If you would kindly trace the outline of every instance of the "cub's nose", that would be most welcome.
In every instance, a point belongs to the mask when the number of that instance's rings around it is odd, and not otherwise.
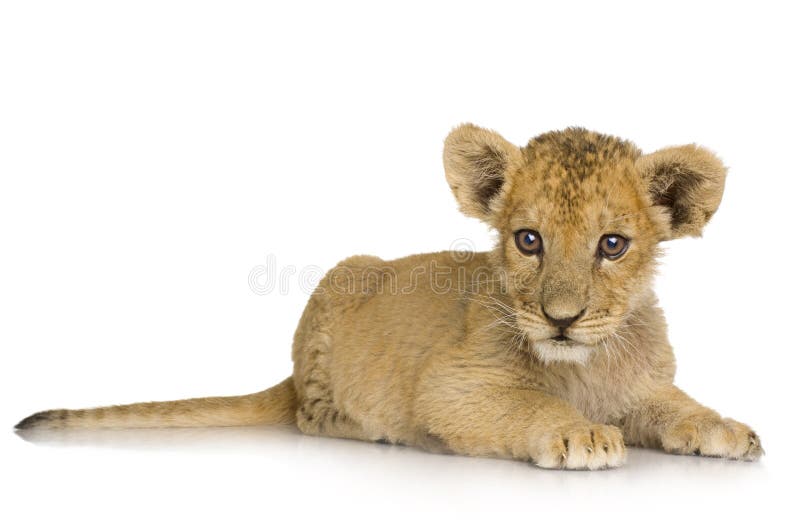
[[[542,310],[544,315],[552,325],[562,330],[567,328],[580,318],[582,317],[586,309],[581,310],[578,314],[570,317],[556,318],[549,315],[543,308]]]

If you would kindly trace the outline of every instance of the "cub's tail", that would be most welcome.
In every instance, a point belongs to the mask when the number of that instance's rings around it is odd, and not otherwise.
[[[289,377],[278,385],[258,393],[240,396],[199,398],[164,402],[151,402],[77,410],[48,410],[31,415],[18,423],[15,429],[52,428],[147,428],[180,427],[233,426],[268,424],[294,424],[297,400],[293,379]]]

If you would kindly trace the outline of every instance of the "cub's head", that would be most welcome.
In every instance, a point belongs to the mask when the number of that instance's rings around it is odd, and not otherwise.
[[[707,150],[694,145],[666,148],[644,156],[630,141],[575,128],[540,135],[521,148],[511,144],[497,133],[468,124],[454,129],[445,141],[444,160],[447,180],[463,212],[487,222],[499,232],[499,241],[493,257],[503,280],[503,287],[513,303],[516,325],[524,331],[540,359],[584,362],[594,347],[615,336],[647,297],[660,242],[689,235],[698,237],[721,201],[726,171],[720,160]]]

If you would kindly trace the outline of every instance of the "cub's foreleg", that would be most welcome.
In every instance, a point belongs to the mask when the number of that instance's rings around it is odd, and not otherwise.
[[[597,469],[619,466],[625,461],[626,451],[620,429],[613,426],[592,423],[566,402],[542,392],[489,381],[472,380],[455,374],[443,379],[431,379],[422,385],[415,412],[420,422],[430,434],[440,439],[453,452],[467,455],[504,457],[531,461],[544,468]]]
[[[755,460],[764,453],[759,438],[751,428],[746,425],[729,418],[723,418],[716,412],[698,403],[678,388],[671,385],[658,390],[623,419],[622,426],[626,441],[632,444],[653,447],[659,447],[671,453],[700,455],[749,460]]]

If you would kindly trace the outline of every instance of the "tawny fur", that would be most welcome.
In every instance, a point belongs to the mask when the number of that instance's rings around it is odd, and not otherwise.
[[[624,463],[625,444],[656,447],[677,453],[755,460],[763,453],[758,437],[750,428],[700,405],[673,385],[675,363],[664,320],[651,287],[660,241],[689,235],[698,236],[720,204],[726,171],[714,154],[694,145],[668,148],[645,156],[628,141],[575,128],[541,135],[519,149],[494,132],[467,124],[454,129],[445,142],[444,163],[447,180],[463,212],[486,221],[498,232],[498,243],[491,252],[471,254],[441,252],[388,261],[361,255],[343,261],[325,276],[304,310],[293,343],[294,376],[275,387],[249,396],[141,404],[85,410],[49,410],[24,419],[17,428],[205,426],[294,423],[307,434],[400,443],[437,451],[528,460],[547,468],[599,469]],[[608,234],[622,234],[630,240],[627,252],[614,262],[597,254],[598,240]],[[538,230],[545,250],[534,256],[521,254],[513,236],[520,229]],[[563,331],[548,321],[581,316]],[[561,332],[568,333],[568,341],[553,340]]]

